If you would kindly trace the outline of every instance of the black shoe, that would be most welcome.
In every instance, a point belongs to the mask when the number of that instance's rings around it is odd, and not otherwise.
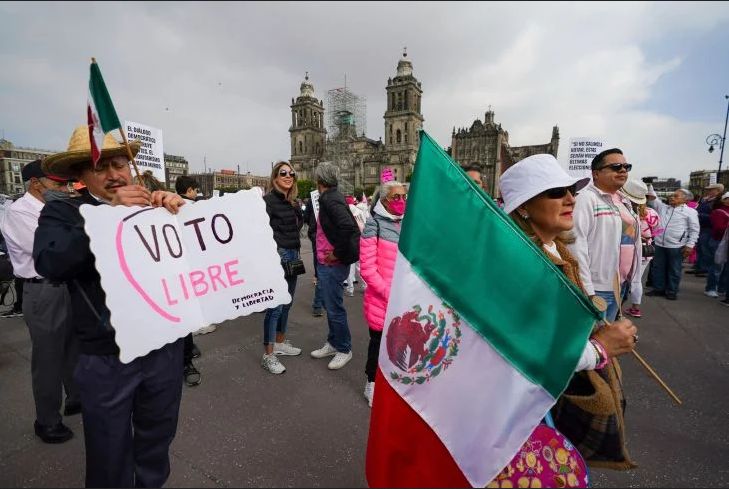
[[[322,310],[320,309],[316,309],[312,311],[313,318],[314,317],[323,317],[324,314]]]
[[[34,425],[35,433],[44,443],[62,443],[70,440],[73,436],[73,432],[66,426],[60,422],[54,426],[48,426],[42,425],[35,421]]]
[[[201,356],[201,352],[199,348],[193,343],[192,350],[192,358],[198,358]]]
[[[653,297],[664,296],[666,295],[665,291],[661,290],[652,290],[647,293],[646,292],[646,296]]]
[[[668,291],[665,295],[666,299],[674,301],[677,300],[677,295],[674,293],[668,293]]]
[[[72,403],[74,402],[66,402],[64,408],[63,416],[71,416],[82,413],[82,407],[80,402]]]
[[[186,383],[189,387],[198,386],[201,382],[201,375],[200,373],[191,362],[186,364],[184,368],[184,378]]]
[[[8,318],[23,317],[23,315],[22,311],[13,309],[12,310],[4,312],[5,313],[0,314],[0,318]]]
[[[698,272],[694,274],[695,277],[700,278],[705,278],[707,277],[707,273],[703,272]]]
[[[685,271],[686,274],[691,274],[693,275],[697,273],[697,270],[694,269],[690,269]]]
[[[721,305],[729,307],[729,299],[724,299],[726,300],[723,300],[719,302]]]

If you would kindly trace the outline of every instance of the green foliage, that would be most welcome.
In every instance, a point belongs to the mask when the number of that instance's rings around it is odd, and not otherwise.
[[[216,196],[220,190],[224,193],[235,193],[239,191],[240,190],[247,190],[251,188],[248,186],[243,186],[240,188],[234,186],[231,186],[227,187],[222,187],[215,189],[214,193]]]
[[[297,182],[298,192],[299,198],[304,199],[310,197],[310,192],[316,189],[317,187],[316,183],[310,180],[298,180]]]

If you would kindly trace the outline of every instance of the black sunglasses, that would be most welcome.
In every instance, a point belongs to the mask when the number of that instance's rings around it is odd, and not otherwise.
[[[615,172],[619,172],[623,168],[626,172],[630,172],[632,169],[632,164],[621,164],[617,163],[619,164],[614,164],[606,165],[600,168],[600,170],[608,168]]]
[[[278,174],[283,177],[289,176],[293,177],[292,178],[296,176],[296,172],[292,170],[290,171],[284,170],[280,170]]]
[[[560,199],[565,197],[568,191],[571,193],[573,197],[577,195],[576,184],[569,187],[562,187],[549,189],[543,192],[543,195],[550,199]]]

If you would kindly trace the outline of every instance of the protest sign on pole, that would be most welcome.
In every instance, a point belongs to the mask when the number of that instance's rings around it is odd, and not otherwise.
[[[591,162],[598,154],[609,147],[602,138],[590,137],[579,137],[577,138],[570,138],[569,143],[569,156],[567,168],[567,173],[572,176],[578,178],[591,178],[592,174],[591,169]]]
[[[135,159],[141,173],[150,170],[155,178],[166,185],[165,165],[164,158],[162,130],[134,122],[129,121],[125,121],[124,129],[129,141],[136,139],[141,142],[141,147]]]
[[[717,173],[713,172],[709,174],[709,185],[713,185],[717,183]]]
[[[319,199],[320,195],[318,190],[314,190],[310,192],[311,200],[311,204],[313,208],[315,215],[316,220],[318,221],[319,207]]]
[[[205,326],[218,323],[287,303],[291,300],[261,192],[257,188],[213,199],[186,203],[175,216],[163,208],[115,206],[81,206],[81,212],[105,293],[121,361],[127,363]]]

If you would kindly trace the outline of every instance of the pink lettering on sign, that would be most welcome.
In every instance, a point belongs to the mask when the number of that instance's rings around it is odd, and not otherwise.
[[[238,265],[239,259],[226,262],[221,265],[214,265],[210,266],[205,270],[194,270],[187,273],[178,274],[176,278],[180,285],[177,289],[169,290],[168,281],[164,278],[161,279],[161,285],[168,305],[172,306],[176,304],[181,300],[188,301],[190,298],[189,290],[197,297],[201,297],[213,292],[245,283],[245,279],[237,279],[238,271],[235,267]],[[175,283],[174,279],[169,283]]]
[[[239,260],[237,259],[225,263],[224,265],[229,282],[231,286],[242,284],[245,283],[243,279],[239,280],[235,280],[234,277],[238,274],[238,270],[232,270],[232,265],[236,265],[237,267]]]

